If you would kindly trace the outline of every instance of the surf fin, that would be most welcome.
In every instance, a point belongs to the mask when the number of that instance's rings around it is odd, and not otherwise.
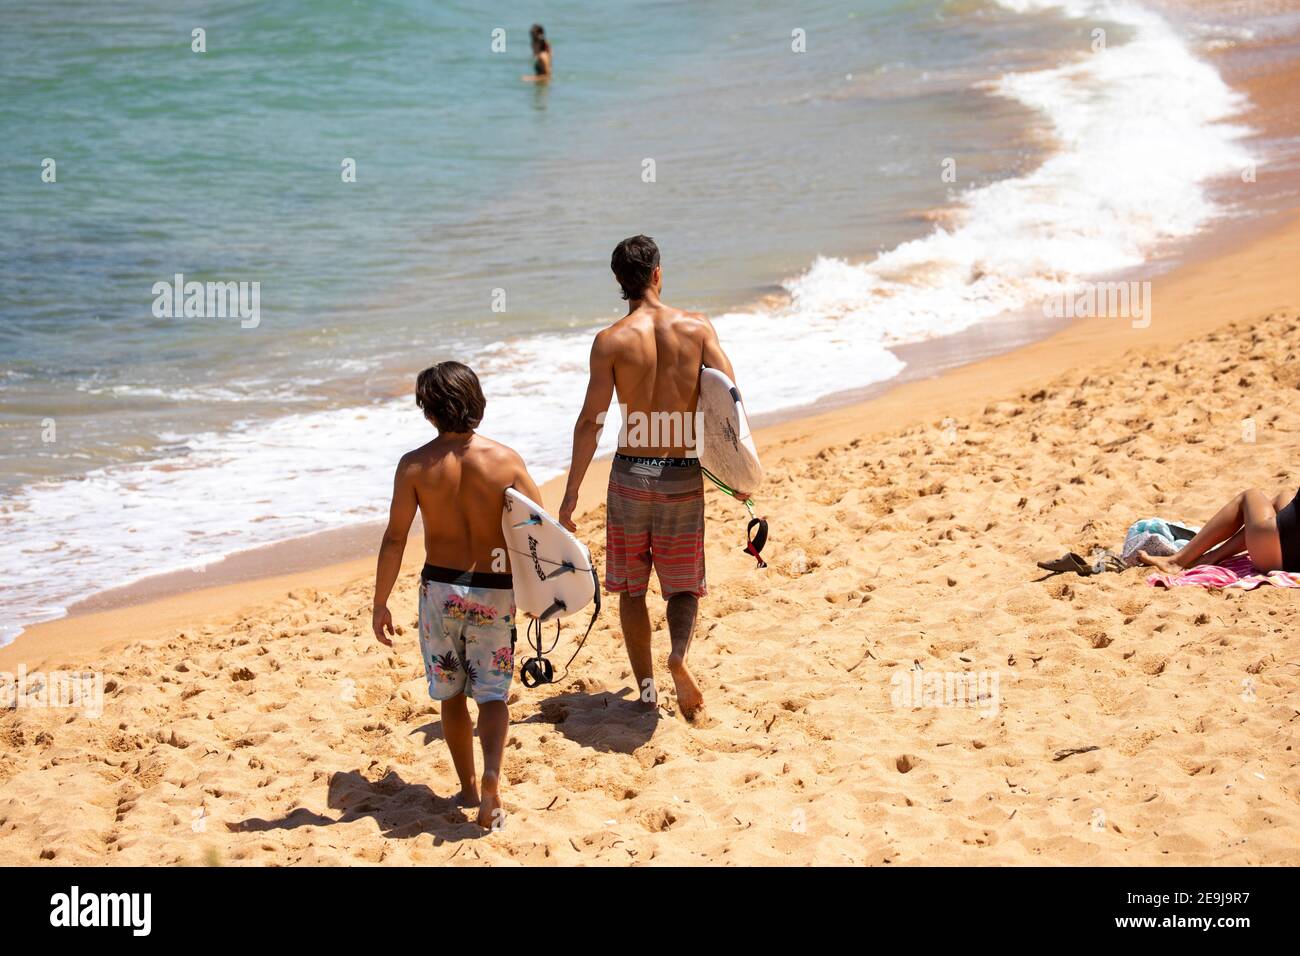
[[[542,614],[537,620],[540,623],[544,623],[553,617],[558,613],[566,609],[566,604],[557,598],[552,603]]]
[[[576,569],[572,563],[564,562],[545,576],[545,581],[563,574],[576,572]]]
[[[536,514],[532,514],[529,518],[513,525],[514,528],[517,528],[532,525],[542,525],[542,520],[540,516]]]

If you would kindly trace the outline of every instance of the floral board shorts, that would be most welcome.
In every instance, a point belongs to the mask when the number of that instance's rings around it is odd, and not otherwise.
[[[462,571],[426,564],[422,570],[419,598],[419,639],[430,695],[434,700],[445,701],[463,692],[479,703],[506,700],[513,674],[516,637],[512,580],[509,574]]]

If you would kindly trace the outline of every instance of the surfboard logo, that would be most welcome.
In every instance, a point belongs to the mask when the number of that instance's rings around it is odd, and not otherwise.
[[[739,438],[730,421],[724,421],[723,426],[723,436],[733,447],[738,449],[739,445]]]
[[[529,551],[533,564],[534,568],[539,580],[546,580],[546,575],[542,567],[537,551],[538,540],[531,535],[528,537]]]
[[[538,504],[512,487],[504,491],[509,507],[504,507],[502,513],[502,531],[510,557],[511,582],[518,614],[536,620],[558,620],[579,611],[595,598],[599,579],[595,576],[589,551]]]

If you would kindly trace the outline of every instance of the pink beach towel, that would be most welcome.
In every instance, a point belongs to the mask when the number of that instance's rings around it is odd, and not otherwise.
[[[1266,573],[1256,569],[1247,555],[1237,555],[1218,565],[1201,565],[1176,575],[1153,573],[1146,579],[1149,586],[1170,587],[1194,586],[1208,588],[1239,588],[1250,590],[1266,584],[1279,587],[1292,588],[1300,587],[1300,575],[1283,571],[1277,571]]]

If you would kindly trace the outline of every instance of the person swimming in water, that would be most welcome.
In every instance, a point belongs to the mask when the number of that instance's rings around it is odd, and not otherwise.
[[[535,23],[530,30],[530,38],[532,50],[534,57],[534,75],[522,77],[525,81],[534,82],[545,82],[549,80],[553,72],[551,47],[547,38],[543,26]]]

